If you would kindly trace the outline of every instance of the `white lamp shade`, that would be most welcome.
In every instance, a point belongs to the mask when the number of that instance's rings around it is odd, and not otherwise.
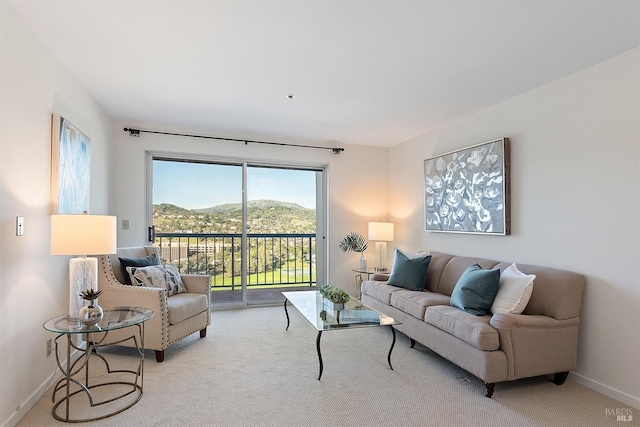
[[[369,240],[380,241],[394,241],[394,224],[386,222],[368,222],[368,236]]]
[[[116,253],[116,216],[97,215],[78,214],[74,215],[51,215],[51,255],[99,255]]]

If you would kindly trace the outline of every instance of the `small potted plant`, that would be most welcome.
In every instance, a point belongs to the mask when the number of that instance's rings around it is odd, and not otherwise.
[[[79,294],[84,300],[88,301],[88,304],[81,308],[78,314],[79,320],[84,324],[89,327],[95,325],[102,319],[103,315],[103,309],[94,301],[102,294],[102,290],[87,289],[89,290],[84,291]]]
[[[345,236],[339,243],[339,248],[344,252],[356,252],[361,254],[360,263],[360,269],[365,270],[367,267],[367,262],[364,256],[364,251],[368,248],[368,244],[365,238],[360,234],[356,232],[352,232]]]
[[[326,285],[319,288],[319,292],[324,298],[324,305],[333,310],[338,311],[344,309],[344,304],[350,300],[349,294],[343,290],[335,286],[331,285]]]

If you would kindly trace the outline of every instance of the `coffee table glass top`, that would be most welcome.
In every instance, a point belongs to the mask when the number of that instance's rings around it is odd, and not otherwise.
[[[324,299],[319,291],[293,291],[291,292],[282,292],[285,298],[319,331],[324,331],[349,328],[358,328],[397,325],[401,323],[386,315],[364,305],[358,300],[353,297],[345,304],[344,310],[336,311],[325,306]]]

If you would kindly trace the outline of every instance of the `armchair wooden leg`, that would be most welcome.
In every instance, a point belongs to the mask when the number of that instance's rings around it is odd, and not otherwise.
[[[156,350],[155,353],[156,361],[159,363],[164,361],[164,350],[162,351]]]
[[[207,329],[206,327],[200,330],[200,338],[202,338],[206,337]]]
[[[569,371],[567,371],[563,372],[555,373],[553,377],[553,382],[557,385],[563,385],[569,373]]]
[[[485,381],[486,393],[485,397],[491,398],[494,392],[495,388],[495,383],[486,383]]]

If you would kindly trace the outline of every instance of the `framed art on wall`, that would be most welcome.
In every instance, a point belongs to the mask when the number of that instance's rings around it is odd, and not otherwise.
[[[425,198],[425,226],[428,231],[506,235],[510,235],[510,188],[509,183],[510,161],[510,149],[508,137],[494,140],[424,160]]]
[[[51,180],[51,214],[74,214],[89,211],[90,185],[90,139],[60,115],[52,114],[52,149]]]

